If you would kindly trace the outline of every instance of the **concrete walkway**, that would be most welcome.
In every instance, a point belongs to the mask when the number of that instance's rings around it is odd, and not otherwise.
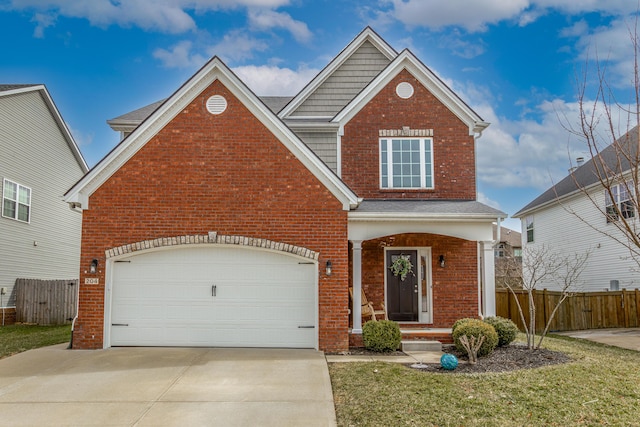
[[[336,426],[332,391],[324,353],[311,350],[193,348],[116,348],[105,350],[67,350],[64,344],[25,352],[0,360],[0,426],[90,426],[94,425],[137,426]]]
[[[610,345],[633,350],[640,351],[640,328],[614,328],[610,329],[595,329],[575,331],[559,332],[555,334],[579,338]]]
[[[350,362],[368,362],[377,361],[395,363],[411,364],[418,363],[440,363],[440,357],[445,353],[432,351],[405,351],[406,356],[371,355],[326,355],[327,362],[337,362],[341,363]]]

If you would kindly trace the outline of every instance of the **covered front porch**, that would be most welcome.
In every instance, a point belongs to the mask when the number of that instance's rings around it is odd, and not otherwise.
[[[384,310],[388,318],[399,323],[406,339],[430,339],[447,342],[453,322],[462,317],[495,316],[494,245],[492,224],[504,218],[506,214],[475,201],[401,200],[364,200],[357,209],[349,213],[348,231],[350,256],[351,318],[350,341],[358,344],[363,322],[369,320],[369,316],[362,318],[363,297],[378,311]],[[399,274],[394,265],[411,265],[406,275]]]

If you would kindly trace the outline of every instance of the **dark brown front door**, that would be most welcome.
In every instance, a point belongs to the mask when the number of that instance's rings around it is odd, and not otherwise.
[[[418,274],[419,268],[416,250],[388,250],[386,253],[386,264],[387,286],[386,294],[388,315],[390,320],[399,321],[418,321]],[[400,275],[395,275],[391,267],[400,256],[409,260],[412,266],[412,271],[408,273],[403,281]]]

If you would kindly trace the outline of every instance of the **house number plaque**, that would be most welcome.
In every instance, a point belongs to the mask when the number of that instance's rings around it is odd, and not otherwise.
[[[90,285],[95,285],[99,284],[99,278],[85,278],[85,279],[84,283]]]

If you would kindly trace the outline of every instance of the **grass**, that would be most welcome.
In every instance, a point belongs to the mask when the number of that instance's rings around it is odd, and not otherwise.
[[[397,364],[380,362],[370,363],[333,363],[329,365],[338,422],[339,426],[506,426],[627,425],[638,425],[638,409],[640,402],[640,353],[567,337],[551,336],[545,339],[545,347],[565,352],[574,360],[570,363],[536,369],[494,374],[450,374],[426,373]]]
[[[0,359],[11,355],[32,349],[67,342],[71,339],[71,325],[51,326],[25,325],[8,325],[0,327]]]

